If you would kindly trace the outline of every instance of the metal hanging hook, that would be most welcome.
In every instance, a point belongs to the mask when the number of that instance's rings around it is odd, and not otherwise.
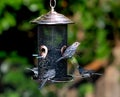
[[[50,6],[52,10],[53,12],[56,5],[56,0],[50,0]],[[53,3],[52,4],[52,2],[53,2]]]

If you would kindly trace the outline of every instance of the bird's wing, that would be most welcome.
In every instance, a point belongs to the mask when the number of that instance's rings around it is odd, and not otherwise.
[[[33,70],[38,71],[38,67],[34,67],[36,68],[33,68]]]
[[[47,79],[54,77],[55,75],[55,70],[54,69],[50,69],[52,70],[48,70],[44,75],[43,78],[49,78]]]
[[[94,73],[95,71],[94,70],[90,70],[84,69],[84,73]]]
[[[54,77],[55,77],[55,70],[53,69],[48,71],[47,71],[45,75],[42,77],[44,78],[39,88],[40,89],[44,86],[47,81],[48,80],[49,80]]]
[[[67,48],[63,54],[63,56],[65,56],[69,54],[72,49],[71,50],[71,46]]]
[[[55,73],[56,73],[54,69],[48,71],[49,77],[48,79],[52,79],[51,78],[55,77]]]
[[[28,68],[25,69],[32,71],[32,69]]]
[[[75,50],[66,50],[63,55],[63,57],[69,57],[67,56],[72,57],[75,52]]]
[[[32,68],[34,69],[26,68],[27,70],[32,71],[37,77],[38,75],[38,68]]]
[[[47,81],[48,79],[47,77],[45,80],[44,78],[40,86],[39,85],[39,89],[43,88],[43,87]]]
[[[103,74],[97,73],[92,73],[95,75],[101,75]]]
[[[26,69],[31,71],[34,72],[36,71],[30,68],[26,68]]]

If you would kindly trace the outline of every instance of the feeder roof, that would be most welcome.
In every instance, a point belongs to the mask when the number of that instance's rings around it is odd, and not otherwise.
[[[32,21],[31,22],[31,23],[44,24],[50,25],[57,24],[70,24],[74,22],[72,21],[68,18],[61,14],[56,12],[57,11],[52,11],[52,10],[46,14],[41,16],[37,18]]]

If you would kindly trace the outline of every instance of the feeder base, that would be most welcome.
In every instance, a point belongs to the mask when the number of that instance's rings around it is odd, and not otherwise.
[[[67,76],[59,78],[56,77],[51,80],[53,82],[66,82],[73,81],[73,77],[69,75],[67,75]]]

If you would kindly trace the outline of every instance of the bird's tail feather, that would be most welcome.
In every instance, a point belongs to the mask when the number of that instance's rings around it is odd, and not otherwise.
[[[65,57],[60,57],[59,60],[58,58],[56,62],[58,62],[64,58]]]
[[[95,75],[101,75],[103,74],[97,73],[92,73]]]
[[[26,68],[26,69],[31,71],[33,72],[35,71],[29,68]]]
[[[44,86],[48,79],[47,78],[43,80],[39,88],[40,89]]]

